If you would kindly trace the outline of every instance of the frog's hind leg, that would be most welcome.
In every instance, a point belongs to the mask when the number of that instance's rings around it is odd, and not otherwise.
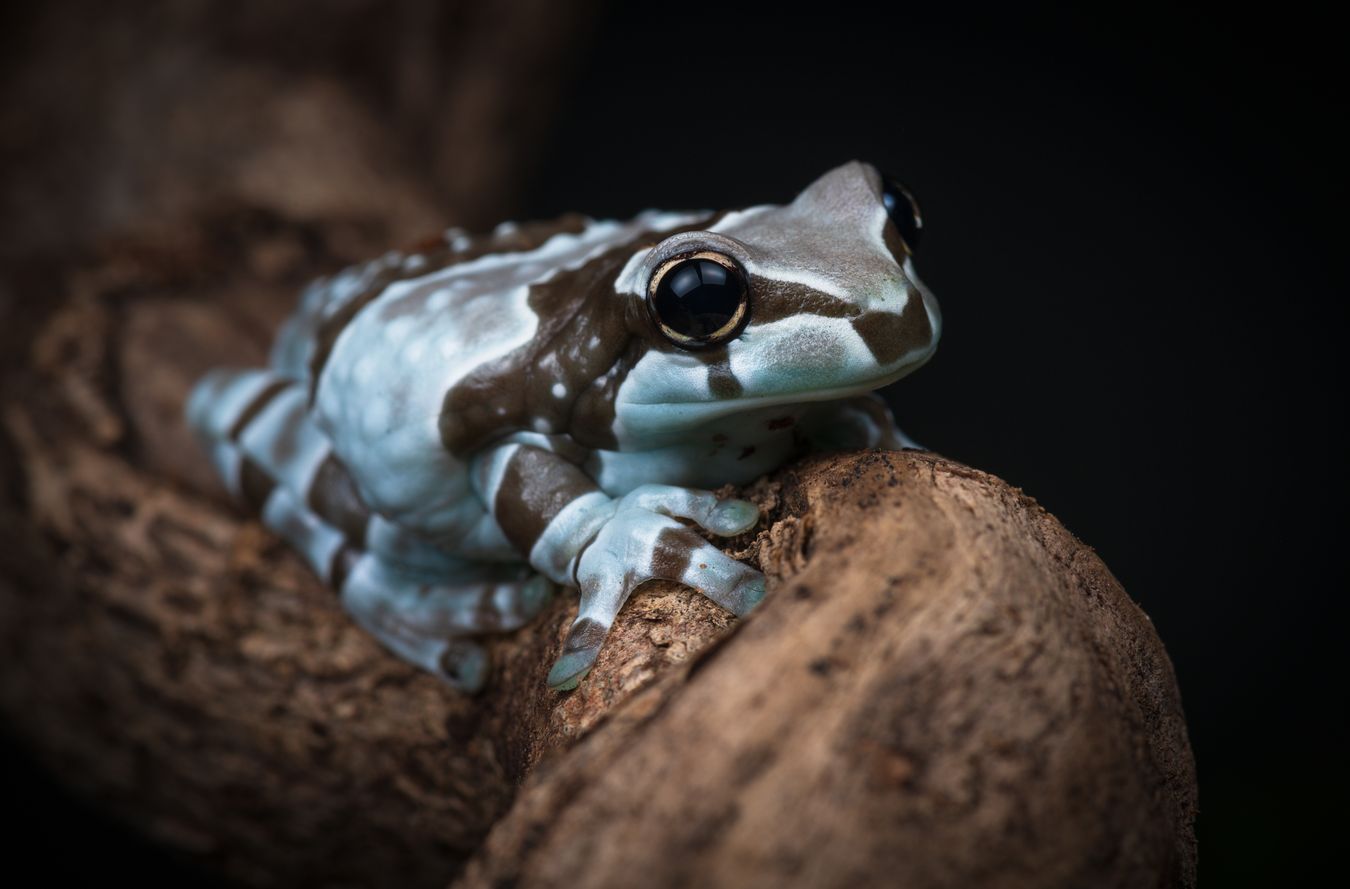
[[[553,583],[522,564],[461,562],[453,568],[429,573],[369,552],[352,561],[341,587],[342,604],[354,619],[400,657],[470,692],[480,689],[487,675],[487,658],[481,646],[465,637],[483,633],[510,631],[532,620],[553,593]]]
[[[480,633],[513,630],[536,615],[553,590],[553,583],[516,563],[476,563],[455,558],[366,509],[350,475],[335,455],[326,437],[309,418],[304,384],[261,370],[212,373],[199,384],[188,404],[189,423],[207,440],[217,467],[230,490],[261,513],[262,521],[298,550],[322,579],[340,593],[342,603],[353,618],[399,656],[465,690],[478,690],[486,677],[486,657],[481,647],[466,637]]]

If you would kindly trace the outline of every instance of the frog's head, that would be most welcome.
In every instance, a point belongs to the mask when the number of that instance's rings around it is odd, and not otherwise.
[[[922,223],[910,193],[866,163],[852,162],[824,174],[787,206],[763,206],[724,214],[702,230],[679,232],[633,257],[616,281],[616,288],[642,302],[651,347],[632,368],[616,396],[618,425],[633,437],[659,436],[755,408],[841,398],[890,384],[923,364],[935,351],[941,324],[936,300],[915,275],[911,259]]]

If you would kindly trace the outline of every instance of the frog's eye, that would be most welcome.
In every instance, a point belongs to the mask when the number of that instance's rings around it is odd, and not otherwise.
[[[700,251],[679,255],[665,260],[650,278],[647,301],[652,318],[666,337],[683,349],[696,349],[717,345],[734,338],[743,330],[749,316],[749,289],[744,271],[732,257],[712,251]]]
[[[882,201],[889,217],[896,227],[905,244],[911,252],[917,249],[922,228],[922,216],[918,205],[912,194],[905,186],[889,176],[883,176],[883,184]]]

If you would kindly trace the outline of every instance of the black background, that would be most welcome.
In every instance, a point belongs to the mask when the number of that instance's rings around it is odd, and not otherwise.
[[[811,13],[614,3],[558,118],[520,215],[539,217],[570,210],[621,218],[646,207],[729,207],[786,200],[825,169],[854,157],[871,160],[910,184],[925,210],[925,239],[915,264],[942,304],[945,336],[935,360],[891,392],[902,427],[931,448],[1007,479],[1033,495],[1098,552],[1153,620],[1176,666],[1201,778],[1200,873],[1205,886],[1282,882],[1328,846],[1345,785],[1341,754],[1345,693],[1333,665],[1340,634],[1331,613],[1346,584],[1330,564],[1339,551],[1342,471],[1332,452],[1332,423],[1343,419],[1338,311],[1346,280],[1340,262],[1344,102],[1333,29],[1291,4],[1254,14],[1137,4],[1116,11],[985,13],[825,3]],[[184,878],[180,867],[70,802],[19,758],[4,757],[11,805],[25,816],[15,848],[85,879],[115,870],[150,883]]]

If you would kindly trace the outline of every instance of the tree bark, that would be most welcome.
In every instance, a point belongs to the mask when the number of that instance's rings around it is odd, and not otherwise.
[[[294,554],[223,498],[181,420],[182,396],[207,366],[256,362],[299,281],[334,260],[335,231],[252,210],[113,244],[77,263],[26,266],[3,327],[0,634],[0,707],[9,725],[72,785],[159,840],[251,885],[550,886],[1193,886],[1195,774],[1172,668],[1151,625],[1096,556],[1021,492],[990,476],[926,452],[876,452],[817,457],[787,468],[743,492],[765,510],[760,528],[729,546],[771,577],[770,594],[757,613],[740,622],[696,594],[669,584],[648,584],[625,609],[592,674],[570,695],[548,692],[543,680],[576,604],[565,596],[528,628],[490,643],[496,674],[484,694],[467,698],[395,660],[352,624]]]
[[[159,841],[247,885],[478,886],[1193,886],[1195,774],[1171,666],[1150,624],[1095,555],[1025,496],[995,478],[928,453],[867,453],[811,458],[743,491],[765,509],[761,526],[729,547],[770,575],[767,601],[740,623],[699,595],[669,584],[648,584],[623,611],[594,670],[574,693],[552,694],[543,682],[576,604],[564,596],[526,630],[490,641],[495,674],[485,693],[467,698],[392,658],[351,622],[295,555],[225,499],[180,417],[188,385],[209,366],[261,364],[271,334],[308,279],[450,223],[490,225],[509,205],[592,6],[525,0],[489,5],[356,0],[330,16],[331,4],[154,4],[154,16],[73,0],[24,12],[27,44],[9,55],[0,113],[0,225],[0,584],[0,716],[67,784]]]

